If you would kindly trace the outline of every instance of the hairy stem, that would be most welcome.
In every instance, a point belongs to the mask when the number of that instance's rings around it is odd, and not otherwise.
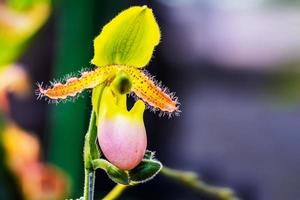
[[[197,174],[193,172],[177,170],[168,168],[169,167],[163,167],[163,168],[160,173],[165,176],[192,189],[193,189],[197,192],[209,195],[210,196],[217,198],[221,200],[237,200],[239,199],[235,194],[233,190],[229,188],[223,187],[212,186],[200,180]]]
[[[104,200],[114,200],[118,198],[128,186],[119,184],[118,184],[103,198],[101,199]]]
[[[84,152],[84,159],[85,173],[84,194],[84,200],[93,200],[94,198],[94,190],[95,176],[95,172],[93,168],[92,161],[94,159],[99,158],[100,154],[99,150],[96,143],[97,134],[96,121],[96,115],[94,111],[92,111],[88,130],[85,137]]]

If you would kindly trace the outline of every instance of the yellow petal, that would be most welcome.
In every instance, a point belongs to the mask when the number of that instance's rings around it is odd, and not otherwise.
[[[120,66],[120,68],[126,72],[131,78],[132,82],[132,92],[133,92],[140,98],[151,106],[156,110],[157,109],[167,113],[176,113],[180,112],[179,109],[179,103],[178,103],[176,98],[171,94],[169,94],[165,88],[162,88],[143,72],[143,70],[137,69],[133,67],[125,66]]]
[[[94,88],[100,84],[101,84],[107,80],[111,77],[115,75],[117,68],[118,67],[113,67],[107,66],[109,67],[105,67],[97,68],[92,71],[82,72],[80,77],[73,77],[69,78],[63,83],[57,82],[52,84],[52,86],[47,88],[43,88],[42,85],[39,85],[39,96],[38,98],[44,97],[48,97],[50,99],[55,100],[59,100],[66,99],[69,97],[73,97],[75,96],[86,89],[89,89]]]
[[[106,25],[105,25],[100,34],[94,41],[94,57],[91,62],[97,66],[103,66],[115,64],[132,66],[137,67],[144,67],[150,61],[155,46],[159,43],[160,37],[160,30],[151,9],[146,6],[134,6],[122,12]]]

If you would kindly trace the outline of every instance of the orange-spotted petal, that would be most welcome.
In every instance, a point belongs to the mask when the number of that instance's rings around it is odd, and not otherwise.
[[[179,113],[179,104],[176,97],[169,93],[166,88],[161,87],[154,81],[152,77],[146,75],[145,70],[141,70],[135,67],[128,66],[124,65],[113,65],[109,66],[96,68],[94,71],[83,72],[79,78],[75,77],[70,78],[65,81],[65,83],[54,83],[51,87],[47,89],[43,89],[42,86],[39,86],[39,96],[42,97],[44,96],[50,99],[56,100],[65,99],[69,97],[73,97],[84,90],[94,88],[100,84],[114,77],[119,71],[123,71],[128,74],[132,83],[132,87],[131,91],[138,97],[151,106],[155,109],[157,109],[167,113]]]
[[[165,88],[161,88],[150,76],[146,75],[144,70],[140,70],[134,67],[124,66],[120,66],[120,68],[130,75],[132,83],[132,92],[133,92],[140,98],[151,106],[164,112],[171,113],[178,113],[179,111],[179,104],[176,97],[175,99],[172,94],[169,94]]]
[[[110,76],[112,76],[116,73],[117,67],[115,66],[108,66],[104,67],[101,67],[97,68],[93,71],[83,72],[79,78],[75,77],[68,78],[65,82],[66,83],[55,83],[50,87],[46,89],[43,89],[41,85],[39,85],[38,98],[43,97],[47,97],[50,99],[54,100],[65,99],[69,97],[73,97],[84,90],[93,88],[107,80]]]

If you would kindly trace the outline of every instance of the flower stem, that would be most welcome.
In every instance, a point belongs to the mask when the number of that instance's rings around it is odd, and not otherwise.
[[[85,177],[84,194],[84,200],[93,200],[94,198],[94,192],[95,176],[95,172],[90,170],[85,170]]]
[[[94,198],[94,191],[95,175],[95,171],[92,164],[93,159],[99,158],[100,154],[100,152],[96,144],[97,131],[96,124],[96,115],[94,111],[92,111],[88,130],[85,137],[84,152],[84,159],[85,173],[84,194],[84,200],[93,200]]]
[[[163,167],[163,168],[160,173],[165,176],[194,190],[200,193],[203,193],[221,200],[238,200],[239,198],[237,197],[232,189],[224,187],[220,187],[209,185],[199,179],[198,175],[193,172],[179,170],[171,169],[167,167]]]
[[[118,184],[101,200],[113,200],[117,199],[128,186],[119,184]]]
[[[99,159],[101,155],[101,152],[96,142],[97,138],[97,116],[95,109],[93,109],[91,113],[89,125],[88,130],[85,137],[84,150],[84,160],[85,174],[84,191],[83,196],[84,194],[84,200],[93,200],[94,198],[95,173],[95,169],[93,165],[93,160]],[[97,107],[95,108],[99,109],[100,103],[102,97],[104,85],[100,85],[95,93],[93,92],[93,96],[97,97],[97,102],[93,102],[93,103],[97,103]]]

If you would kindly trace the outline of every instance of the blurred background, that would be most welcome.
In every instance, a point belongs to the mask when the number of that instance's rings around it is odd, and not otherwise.
[[[92,69],[90,61],[93,56],[93,39],[100,31],[102,26],[124,9],[132,5],[147,5],[152,8],[161,28],[162,38],[147,69],[167,86],[178,96],[181,103],[182,116],[170,118],[160,117],[151,112],[145,112],[145,122],[150,150],[156,151],[157,157],[164,165],[174,168],[196,171],[207,182],[214,185],[232,187],[243,200],[296,200],[300,195],[300,39],[300,1],[294,0],[281,1],[277,0],[155,0],[126,0],[118,1],[100,0],[56,0],[52,2],[45,0],[0,0],[0,131],[2,146],[0,152],[0,199],[24,199],[35,200],[62,199],[66,196],[76,198],[81,196],[83,188],[83,173],[82,148],[91,108],[90,92],[86,92],[75,101],[57,104],[51,104],[35,99],[36,82],[47,84],[54,79],[61,80],[68,74],[78,72],[83,68]],[[127,190],[120,199],[136,199],[213,200],[207,196],[197,194],[159,175],[154,180]],[[96,193],[97,198],[108,192],[114,185],[102,171],[97,172]]]

